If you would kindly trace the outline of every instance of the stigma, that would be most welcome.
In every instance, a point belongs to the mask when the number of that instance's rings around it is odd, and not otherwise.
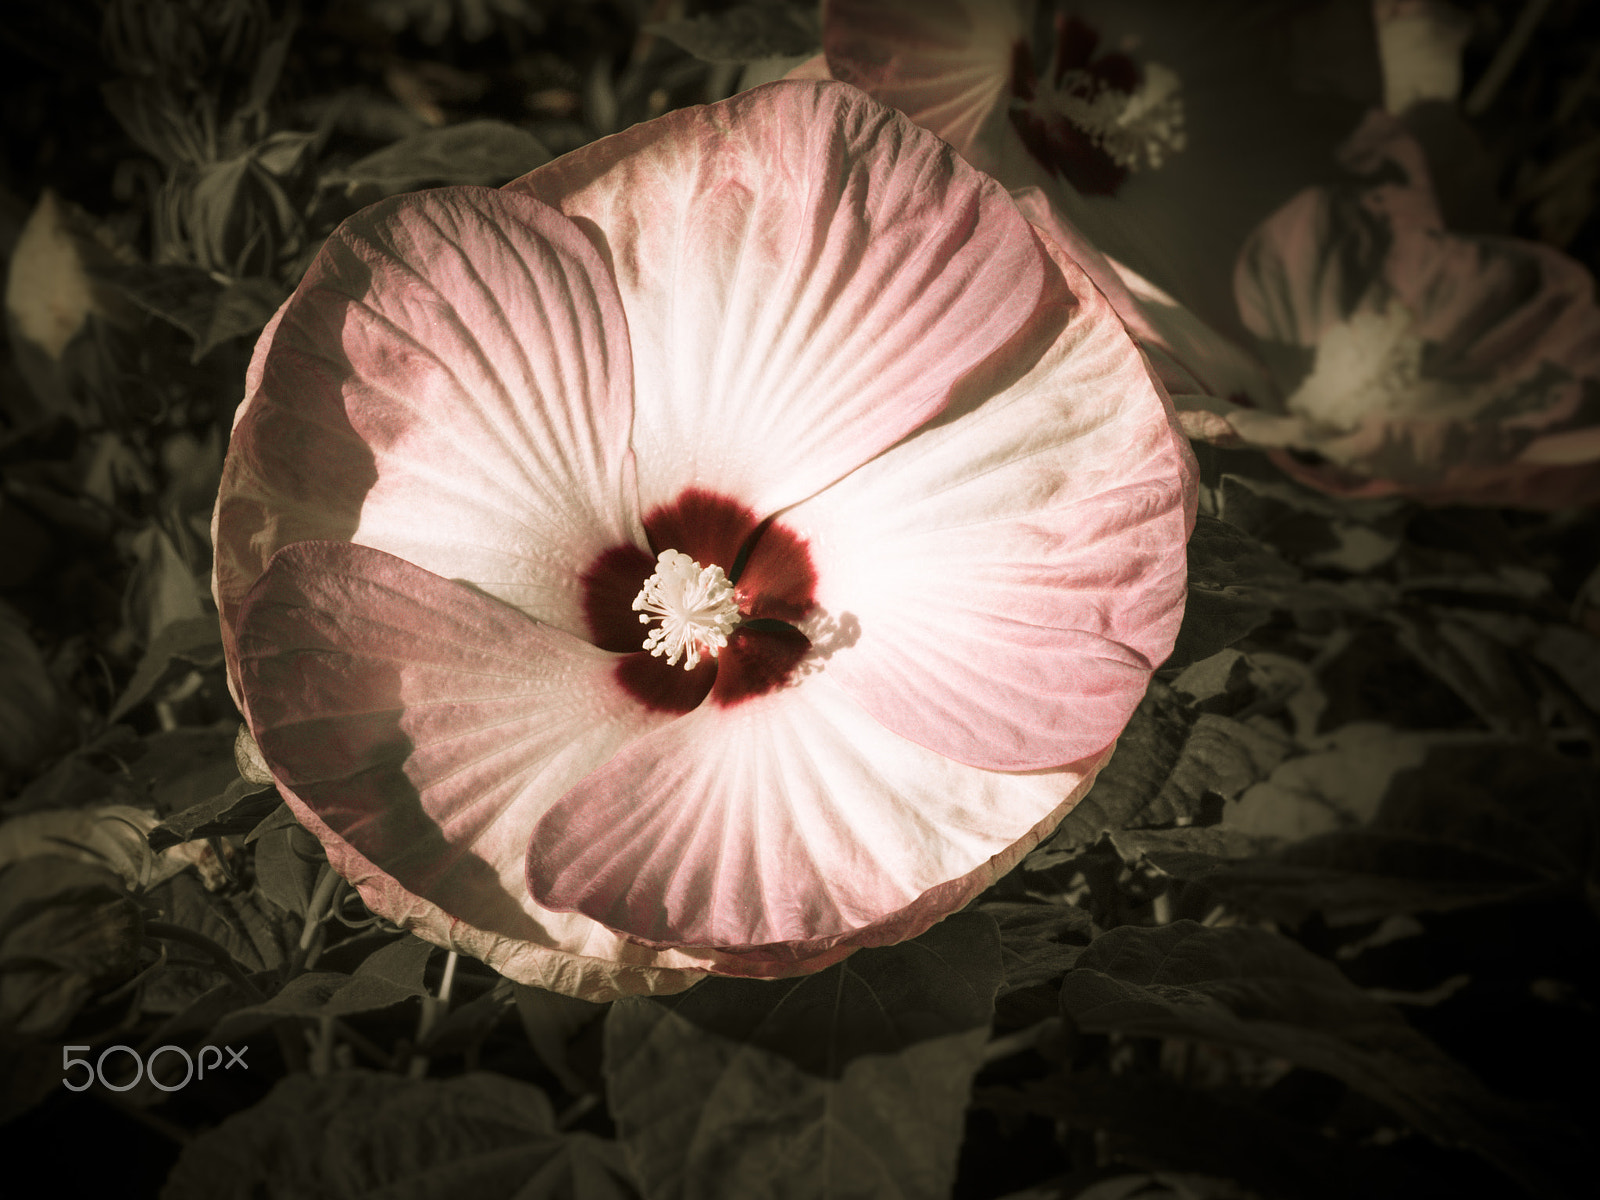
[[[659,620],[662,624],[649,632],[642,645],[654,656],[665,656],[669,665],[677,665],[681,657],[685,670],[696,668],[704,655],[715,659],[728,640],[728,636],[741,620],[732,585],[720,565],[703,566],[684,553],[668,549],[659,554],[656,568],[632,603],[632,608],[640,613],[641,624]]]
[[[1128,171],[1161,167],[1167,156],[1186,147],[1185,109],[1180,78],[1173,70],[1157,63],[1147,63],[1141,81],[1131,93],[1107,85],[1085,70],[1068,70],[1062,74],[1048,102],[1083,130],[1116,165]]]

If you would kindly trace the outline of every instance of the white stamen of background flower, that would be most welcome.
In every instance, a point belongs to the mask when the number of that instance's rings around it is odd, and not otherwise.
[[[658,555],[657,568],[631,604],[643,624],[659,618],[662,626],[650,631],[642,646],[654,656],[667,655],[668,665],[676,665],[682,656],[686,671],[697,667],[703,654],[715,658],[726,645],[729,633],[740,623],[740,614],[734,598],[734,589],[720,565],[703,566],[682,552],[667,550]]]
[[[1328,329],[1318,341],[1311,371],[1285,403],[1290,411],[1337,430],[1349,431],[1374,414],[1465,417],[1492,398],[1492,389],[1466,387],[1423,374],[1424,340],[1413,331],[1413,313],[1392,298],[1381,311],[1362,310]]]
[[[1041,98],[1041,107],[1054,107],[1092,138],[1116,164],[1130,171],[1160,167],[1168,153],[1182,151],[1186,145],[1185,116],[1180,77],[1172,70],[1158,63],[1147,63],[1142,82],[1132,94],[1106,86],[1084,70],[1065,71],[1059,87]]]

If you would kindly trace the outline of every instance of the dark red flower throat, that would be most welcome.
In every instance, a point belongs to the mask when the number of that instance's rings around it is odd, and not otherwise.
[[[1032,46],[1019,40],[1013,47],[1010,85],[1014,101],[1007,115],[1035,161],[1085,195],[1115,195],[1130,173],[1101,148],[1093,136],[1059,111],[1036,104],[1038,80]],[[1068,69],[1083,72],[1086,78],[1078,89],[1087,101],[1105,89],[1131,95],[1141,84],[1142,73],[1133,59],[1118,50],[1096,55],[1101,35],[1080,18],[1055,14],[1053,51],[1049,69],[1052,86],[1059,88]]]
[[[657,711],[687,713],[707,698],[724,707],[773,691],[789,679],[810,647],[810,641],[793,626],[813,609],[816,574],[804,540],[775,520],[760,521],[751,510],[728,497],[690,487],[673,502],[646,513],[643,522],[651,551],[627,543],[603,551],[581,576],[584,612],[596,647],[623,655],[616,666],[617,681],[644,706]],[[667,549],[681,551],[703,566],[720,565],[735,587],[735,599],[744,622],[732,631],[718,658],[707,657],[689,671],[641,648],[648,629],[631,604],[656,567],[655,555]]]

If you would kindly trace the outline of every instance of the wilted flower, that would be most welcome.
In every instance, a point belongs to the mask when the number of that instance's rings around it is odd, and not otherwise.
[[[164,882],[193,864],[213,879],[216,872],[214,855],[205,841],[184,843],[156,853],[150,847],[147,836],[160,822],[153,812],[127,805],[108,805],[81,809],[45,810],[17,815],[0,822],[0,869],[36,857],[77,860],[110,871],[121,879],[128,889],[143,890]]]
[[[262,753],[296,812],[374,910],[520,979],[590,997],[684,987],[701,973],[791,975],[924,930],[1014,864],[1084,793],[1177,633],[1194,491],[1187,448],[1132,342],[1074,264],[1037,236],[1001,188],[894,112],[833,83],[776,83],[713,106],[674,113],[573,152],[499,191],[465,187],[391,198],[342,225],[260,340],[216,510],[217,590],[232,681]]]
[[[1234,432],[1256,444],[1281,447],[1280,465],[1324,490],[1366,496],[1407,494],[1430,500],[1556,507],[1600,499],[1600,314],[1589,273],[1553,248],[1520,239],[1454,235],[1443,227],[1419,144],[1388,114],[1374,112],[1346,149],[1346,162],[1364,173],[1359,183],[1307,189],[1274,215],[1244,246],[1235,278],[1241,314],[1274,372],[1282,398],[1279,414],[1223,410]]]
[[[1586,502],[1600,496],[1600,318],[1589,272],[1549,247],[1506,237],[1466,236],[1446,229],[1422,148],[1395,113],[1462,141],[1441,101],[1454,99],[1466,29],[1460,12],[1429,0],[1287,8],[1272,22],[1241,22],[1239,6],[1132,5],[1109,21],[1138,26],[1085,68],[1102,92],[1121,77],[1122,132],[1095,134],[1093,122],[1062,106],[1056,116],[1106,155],[1159,104],[1138,97],[1155,86],[1176,104],[1178,79],[1195,73],[1180,44],[1204,31],[1235,42],[1233,71],[1246,53],[1292,52],[1319,21],[1341,65],[1346,99],[1318,102],[1317,88],[1247,69],[1235,83],[1216,73],[1186,89],[1184,136],[1146,157],[1143,189],[1132,156],[1107,188],[1094,185],[1083,153],[1067,154],[1070,138],[1031,139],[1017,99],[1029,5],[948,0],[922,7],[897,0],[827,0],[825,30],[827,70],[902,108],[1012,188],[1027,213],[1076,257],[1118,310],[1174,395],[1187,431],[1204,440],[1268,447],[1285,471],[1333,493],[1544,507]],[[1057,17],[1058,59],[1081,60],[1106,41],[1080,14]],[[1350,118],[1350,101],[1369,92],[1392,108]],[[1241,98],[1267,85],[1277,100],[1257,94],[1253,120],[1237,121]],[[1338,162],[1352,175],[1349,182],[1306,188],[1304,181],[1325,178]],[[1348,120],[1336,155],[1327,138],[1334,119]],[[1183,67],[1157,71],[1157,53]],[[1218,180],[1235,180],[1233,195],[1216,189]],[[1105,6],[1076,3],[1073,14]]]

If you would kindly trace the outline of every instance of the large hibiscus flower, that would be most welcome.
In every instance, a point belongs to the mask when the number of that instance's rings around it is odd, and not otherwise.
[[[231,678],[246,719],[291,806],[374,910],[519,979],[590,997],[681,988],[706,972],[771,976],[814,970],[861,946],[911,937],[977,893],[1048,831],[1085,791],[1177,633],[1194,499],[1191,463],[1166,401],[1110,308],[1057,246],[1039,237],[1001,188],[898,114],[838,84],[784,82],[638,126],[546,165],[503,189],[453,188],[386,200],[343,224],[257,345],[215,519],[216,585]]]

